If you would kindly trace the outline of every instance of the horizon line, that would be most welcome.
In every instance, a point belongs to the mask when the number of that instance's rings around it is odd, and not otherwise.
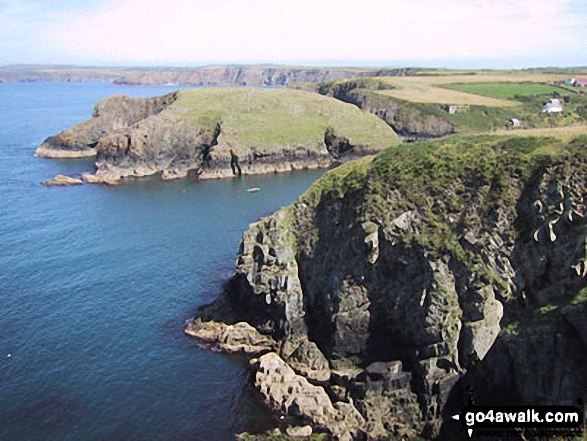
[[[294,61],[290,63],[284,62],[210,62],[179,64],[101,64],[35,63],[16,63],[0,64],[0,69],[17,68],[58,68],[65,69],[69,68],[94,69],[171,69],[179,70],[200,69],[218,67],[272,67],[295,68],[303,69],[308,68],[366,69],[420,69],[443,70],[501,71],[506,70],[510,71],[540,69],[587,69],[586,65],[537,65],[530,67],[513,67],[509,68],[501,67],[453,67],[449,64],[439,67],[433,61],[430,66],[417,64],[413,65],[408,64],[404,65],[384,64],[384,60],[364,60],[364,64],[352,64],[353,60],[324,60],[311,64],[306,61],[298,62]],[[340,62],[340,64],[332,64]]]

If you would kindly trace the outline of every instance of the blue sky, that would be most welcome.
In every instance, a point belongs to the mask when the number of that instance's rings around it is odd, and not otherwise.
[[[521,68],[547,66],[587,66],[587,2],[570,0],[362,0],[110,0],[74,1],[0,0],[0,65],[15,64],[140,65],[196,65],[216,63],[262,63],[449,67],[468,68]]]

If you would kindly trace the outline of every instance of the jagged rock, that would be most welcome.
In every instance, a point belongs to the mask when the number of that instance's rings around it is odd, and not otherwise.
[[[83,181],[80,179],[70,177],[63,175],[56,175],[54,179],[42,182],[41,184],[45,186],[67,186],[82,185]]]
[[[96,148],[101,138],[114,134],[128,128],[142,120],[160,113],[177,100],[177,94],[173,93],[162,97],[146,99],[134,98],[118,95],[107,98],[99,102],[93,110],[92,118],[45,140],[42,145],[37,148],[35,152],[37,156],[52,158],[73,158],[94,156],[98,153]]]
[[[367,246],[368,250],[367,260],[372,264],[376,262],[379,255],[379,246],[378,231],[378,227],[375,223],[371,222],[366,222],[362,224],[363,230],[364,230],[366,235],[364,241]]]
[[[321,82],[316,89],[319,93],[327,95],[344,102],[353,104],[379,117],[393,128],[395,132],[407,140],[427,139],[449,135],[457,132],[458,128],[455,124],[437,115],[420,110],[415,106],[411,106],[389,97],[383,98],[379,95],[371,93],[365,91],[365,83],[355,79],[323,84]]]
[[[311,380],[319,382],[324,382],[330,380],[330,370],[328,361],[315,343],[304,338],[294,341],[285,341],[281,349],[281,355],[284,359],[297,373],[302,375]]]
[[[308,418],[317,426],[328,430],[339,440],[352,440],[353,435],[358,434],[364,424],[364,419],[352,405],[345,403],[337,403],[336,408],[331,402],[326,392],[322,387],[312,385],[302,376],[296,374],[276,353],[271,352],[260,357],[257,362],[255,378],[255,385],[271,408],[279,412],[294,416]]]
[[[87,183],[94,184],[98,184],[117,185],[121,182],[119,177],[115,176],[109,176],[99,175],[101,176],[86,173],[82,175],[82,180]]]
[[[479,295],[474,297],[483,299],[482,307],[477,309],[480,315],[479,320],[468,322],[463,325],[459,343],[461,346],[461,355],[463,360],[482,360],[495,341],[501,329],[500,322],[503,316],[503,305],[496,299],[491,286],[487,286],[476,293]]]
[[[376,362],[369,365],[365,370],[368,376],[373,379],[381,379],[388,378],[400,373],[402,369],[402,365],[401,361],[395,361],[391,362]]]
[[[585,324],[585,319],[587,316],[587,304],[579,304],[577,305],[567,305],[561,308],[560,312],[566,323],[567,323],[575,330],[585,346],[587,347],[587,327]]]
[[[213,321],[207,322],[197,319],[187,324],[185,329],[185,333],[194,337],[206,345],[214,349],[229,353],[235,353],[258,354],[274,349],[276,342],[271,338],[261,334],[254,328],[246,322],[241,322],[231,325]]]
[[[237,259],[237,271],[222,299],[248,313],[247,321],[264,333],[270,333],[278,342],[283,359],[261,377],[266,396],[275,409],[295,415],[301,412],[316,425],[326,424],[333,433],[332,410],[351,404],[365,419],[354,427],[348,417],[344,426],[365,432],[368,439],[421,435],[429,438],[439,435],[448,409],[459,409],[470,391],[480,403],[493,396],[505,403],[567,404],[578,398],[578,391],[587,390],[587,330],[584,297],[587,250],[587,167],[586,142],[583,138],[563,148],[559,156],[531,158],[533,150],[541,151],[541,140],[454,139],[449,142],[423,143],[412,148],[392,149],[377,156],[370,163],[348,164],[319,181],[294,204],[252,225],[244,235]],[[293,409],[282,383],[288,368],[298,391],[305,390],[308,380],[284,365],[313,358],[316,350],[330,363],[330,377],[320,389],[310,389]],[[535,240],[536,229],[553,232],[555,241],[542,234]],[[500,173],[492,176],[486,161]],[[293,358],[300,341],[307,342]],[[501,332],[504,324],[515,331]],[[297,366],[298,373],[313,375]]]
[[[307,425],[305,426],[291,427],[291,426],[286,428],[286,431],[287,435],[294,437],[308,437],[312,435],[313,431],[312,427]]]

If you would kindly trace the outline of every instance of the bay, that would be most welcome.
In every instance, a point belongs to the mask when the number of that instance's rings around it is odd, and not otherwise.
[[[236,432],[266,428],[271,418],[248,383],[247,359],[204,351],[182,333],[184,321],[221,292],[223,282],[231,275],[241,235],[250,223],[291,202],[323,173],[318,171],[200,182],[189,179],[164,183],[159,178],[144,178],[116,187],[86,185],[66,188],[45,188],[38,183],[60,173],[77,176],[92,169],[92,160],[51,160],[33,157],[34,150],[45,138],[89,117],[95,102],[109,95],[154,96],[174,90],[161,87],[125,87],[96,83],[0,83],[0,394],[0,440],[231,440]],[[262,188],[259,193],[246,193],[248,187]]]

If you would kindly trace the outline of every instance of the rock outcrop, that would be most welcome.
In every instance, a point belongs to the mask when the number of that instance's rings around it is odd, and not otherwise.
[[[123,178],[160,174],[163,179],[183,178],[190,172],[202,179],[288,171],[305,168],[327,167],[333,162],[343,161],[379,151],[383,148],[400,142],[392,130],[376,118],[349,105],[311,93],[291,90],[250,89],[216,89],[190,89],[151,99],[137,99],[119,96],[108,98],[97,105],[91,119],[46,140],[36,151],[37,156],[56,157],[69,157],[96,156],[94,176],[84,175],[85,182],[117,183]]]
[[[390,87],[374,79],[354,79],[338,81],[323,82],[314,87],[309,86],[311,90],[315,90],[322,95],[330,96],[343,102],[350,103],[375,115],[390,125],[397,134],[407,141],[422,140],[441,137],[456,133],[460,130],[455,124],[440,116],[421,110],[415,103],[408,103],[377,93],[380,88]],[[308,85],[298,86],[306,90]]]
[[[239,322],[232,325],[220,322],[210,321],[203,321],[198,319],[187,324],[185,330],[186,334],[196,337],[202,343],[212,349],[228,353],[234,353],[257,354],[267,352],[273,349],[277,346],[276,342],[271,337],[260,334],[256,329],[246,322]]]
[[[299,417],[338,439],[424,436],[428,438],[455,439],[460,434],[445,436],[447,417],[461,410],[468,391],[477,403],[520,404],[570,404],[587,393],[587,326],[585,319],[587,295],[587,206],[583,198],[587,191],[587,137],[564,145],[551,139],[509,139],[460,137],[388,149],[374,158],[351,162],[329,172],[292,205],[252,225],[244,235],[236,262],[236,272],[219,301],[199,311],[200,322],[223,316],[219,311],[239,311],[233,319],[246,322],[276,342],[276,347],[254,362],[255,383],[269,406],[282,414]]]
[[[36,149],[35,154],[42,157],[53,158],[78,158],[95,156],[97,152],[97,147],[101,139],[117,133],[120,133],[137,123],[161,112],[173,103],[177,98],[177,94],[173,93],[162,97],[146,99],[135,98],[119,95],[106,98],[97,104],[93,111],[92,118],[45,140],[42,145]]]
[[[57,175],[51,180],[45,181],[40,184],[47,186],[71,186],[80,185],[84,182],[80,179],[67,176],[63,175]]]
[[[365,423],[364,419],[352,404],[342,402],[332,403],[324,388],[312,385],[304,376],[296,374],[291,367],[276,354],[272,352],[252,361],[256,369],[255,385],[271,408],[278,412],[310,420],[317,428],[326,429],[338,439],[345,441],[350,441],[362,430]]]
[[[337,67],[289,67],[285,66],[251,65],[209,66],[193,68],[167,68],[163,67],[149,68],[121,68],[49,66],[36,66],[14,65],[0,67],[0,82],[112,82],[123,85],[156,85],[160,86],[172,84],[178,86],[285,86],[294,81],[315,82],[367,76],[389,76],[410,74],[411,68],[395,69],[353,68]]]
[[[116,84],[162,85],[167,84],[199,86],[286,86],[294,82],[318,82],[368,76],[387,76],[404,75],[411,69],[379,69],[357,68],[324,68],[273,66],[208,66],[203,68],[164,70],[138,73],[134,72],[115,80]]]

